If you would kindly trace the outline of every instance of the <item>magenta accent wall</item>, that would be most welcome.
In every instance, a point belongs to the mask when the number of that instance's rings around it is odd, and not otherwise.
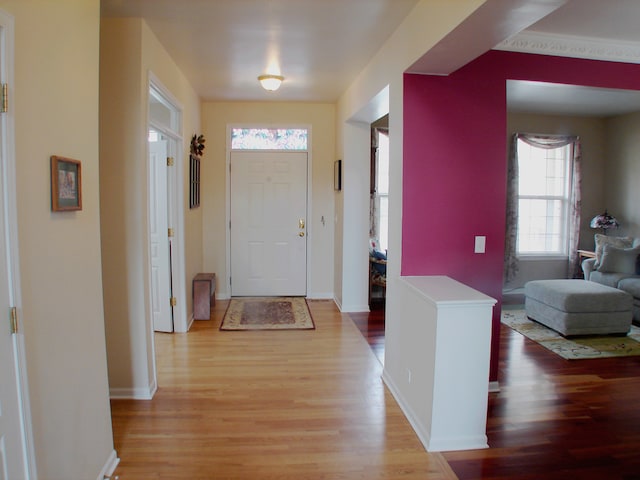
[[[497,299],[498,303],[494,310],[490,380],[497,380],[501,299],[502,295],[506,192],[507,141],[506,134],[506,79],[529,80],[612,88],[640,89],[640,65],[494,51],[490,51],[456,72],[446,77],[406,74],[404,80],[403,234],[401,275],[446,275]],[[474,254],[474,238],[477,234],[486,236],[486,254]]]

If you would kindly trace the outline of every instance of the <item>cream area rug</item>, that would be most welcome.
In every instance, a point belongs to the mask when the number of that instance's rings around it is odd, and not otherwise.
[[[299,329],[311,329],[315,328],[306,300],[302,297],[237,297],[231,299],[221,325],[220,330],[276,330]]]
[[[590,336],[565,338],[558,333],[528,318],[523,310],[503,310],[501,316],[502,323],[564,358],[570,360],[633,356],[640,356],[640,328],[632,325],[628,336]]]

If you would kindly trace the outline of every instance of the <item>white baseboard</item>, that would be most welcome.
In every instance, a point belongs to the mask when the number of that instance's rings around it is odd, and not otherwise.
[[[341,311],[344,313],[354,312],[352,313],[361,312],[368,312],[370,311],[369,306],[368,304],[363,304],[357,305],[359,304],[347,305],[349,304],[345,305],[342,305]]]
[[[425,431],[417,420],[413,411],[405,402],[403,397],[400,393],[392,379],[390,377],[385,369],[382,374],[383,381],[387,386],[407,419],[423,445],[425,450],[429,451],[428,447],[430,443],[430,435]]]
[[[430,434],[426,431],[423,425],[419,422],[416,414],[405,401],[393,381],[388,374],[387,370],[383,370],[382,379],[387,386],[424,447],[429,452],[454,451],[460,450],[481,449],[488,448],[487,438],[486,435],[481,435],[470,437],[442,438],[432,438]]]
[[[342,306],[340,301],[334,296],[333,299],[334,302],[339,311],[342,311]]]
[[[332,292],[328,292],[324,293],[321,292],[317,293],[312,293],[308,294],[306,298],[310,300],[333,300],[334,296]]]
[[[489,393],[495,393],[500,392],[500,386],[498,381],[490,381],[489,384]]]
[[[145,400],[151,400],[156,392],[157,390],[157,386],[155,382],[147,388],[110,388],[110,399],[122,399]]]
[[[115,450],[112,450],[106,462],[96,480],[103,480],[106,478],[110,478],[113,474],[116,468],[120,461]]]

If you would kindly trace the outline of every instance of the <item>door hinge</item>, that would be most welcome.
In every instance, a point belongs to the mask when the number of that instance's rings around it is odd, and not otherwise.
[[[17,308],[15,307],[11,307],[10,309],[10,313],[11,333],[13,334],[17,334],[18,332],[18,327]]]
[[[7,113],[8,111],[8,84],[4,83],[6,84],[2,84],[2,95],[1,112],[3,113]]]
[[[177,301],[176,297],[171,297],[170,300],[170,305],[173,307],[177,305]]]
[[[172,157],[167,157],[167,166],[174,166],[174,158]]]
[[[174,229],[172,228],[168,228],[168,237],[172,238],[174,235]]]

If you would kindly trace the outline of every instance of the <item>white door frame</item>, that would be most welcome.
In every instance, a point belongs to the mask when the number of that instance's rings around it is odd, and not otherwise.
[[[9,298],[12,305],[16,307],[19,323],[22,324],[24,320],[23,315],[20,283],[18,236],[16,181],[15,137],[15,117],[10,99],[8,113],[3,113],[0,122],[1,133],[4,140],[1,144],[2,152],[0,163],[2,173],[5,210],[0,216],[0,220],[5,222],[7,252],[1,252],[7,256],[7,265],[9,276]],[[20,402],[20,412],[22,432],[22,445],[24,453],[25,473],[26,480],[33,480],[37,478],[31,414],[27,378],[27,367],[24,335],[20,324],[17,333],[13,335],[14,357],[18,383],[18,394]],[[16,98],[13,94],[14,78],[14,17],[0,9],[0,30],[2,51],[0,56],[2,61],[0,82],[8,84],[9,99]]]
[[[219,297],[223,299],[231,297],[231,233],[230,229],[231,215],[231,181],[229,173],[231,166],[231,134],[233,128],[257,128],[280,129],[306,129],[308,133],[307,154],[307,222],[306,226],[307,242],[306,269],[307,297],[311,283],[313,246],[313,231],[312,174],[313,170],[312,151],[312,129],[310,124],[228,124],[226,135],[226,171],[225,169],[226,183],[225,209],[226,215],[226,269],[227,275],[224,281],[227,294]],[[272,152],[275,150],[262,150],[265,152]],[[261,150],[245,150],[257,152]],[[305,152],[305,150],[298,150],[298,152]],[[288,150],[276,150],[285,152]]]
[[[168,138],[167,155],[174,158],[174,166],[168,170],[168,216],[169,226],[173,228],[171,268],[173,288],[173,295],[177,300],[177,304],[174,308],[174,332],[187,332],[189,327],[189,320],[187,314],[187,298],[185,276],[184,215],[184,158],[183,154],[182,115],[183,109],[180,103],[152,72],[149,72],[149,79],[147,91],[147,112],[148,116],[147,131],[151,128],[160,132]],[[151,119],[149,114],[150,94],[152,89],[161,97],[166,106],[179,116],[178,128],[174,130],[169,129],[166,125],[161,125]],[[149,254],[146,260],[149,279],[151,274],[151,259]],[[153,337],[153,323],[148,321],[149,329],[149,335]],[[147,165],[147,182],[150,182],[150,169]],[[145,142],[146,159],[149,155],[148,148],[148,142]],[[151,299],[151,285],[147,296]],[[149,204],[147,203],[147,212],[149,212]],[[155,365],[153,369],[155,377]]]

